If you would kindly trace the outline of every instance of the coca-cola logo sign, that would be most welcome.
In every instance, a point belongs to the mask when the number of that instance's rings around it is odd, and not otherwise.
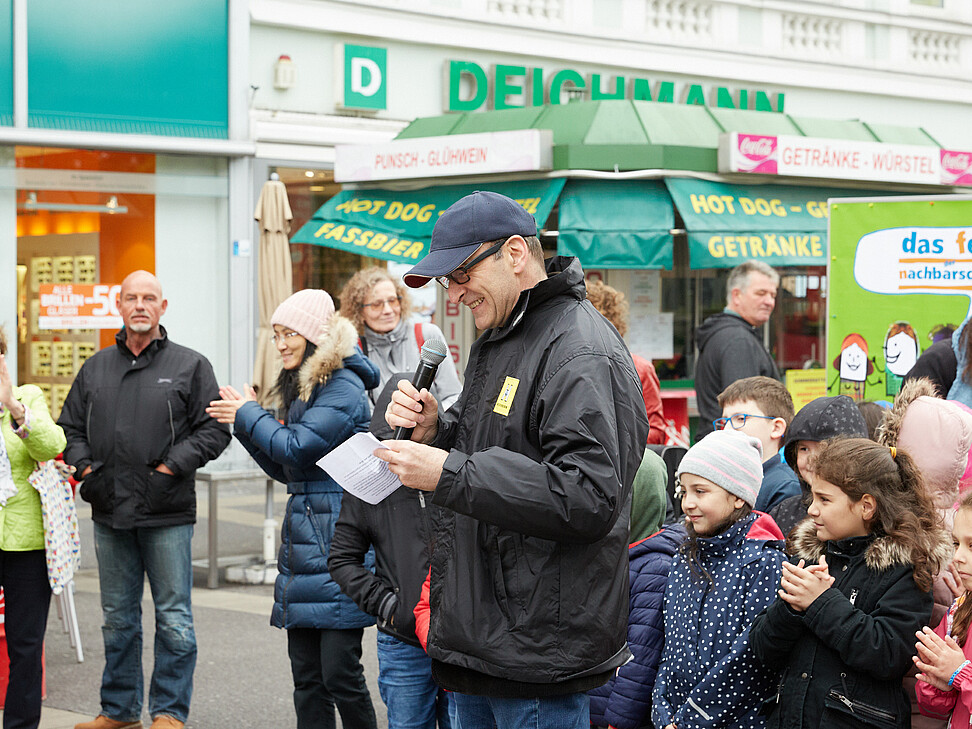
[[[972,163],[972,154],[955,152],[943,152],[941,162],[944,167],[955,170],[964,170],[969,168]]]
[[[748,156],[757,157],[767,157],[774,152],[776,144],[776,137],[759,137],[745,136],[740,138],[739,143],[739,148],[742,153]]]

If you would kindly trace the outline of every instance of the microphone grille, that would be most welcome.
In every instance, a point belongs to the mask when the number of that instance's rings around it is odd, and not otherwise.
[[[437,367],[445,358],[448,353],[448,349],[444,340],[439,337],[431,337],[425,341],[421,349],[420,356],[422,361],[426,364]]]

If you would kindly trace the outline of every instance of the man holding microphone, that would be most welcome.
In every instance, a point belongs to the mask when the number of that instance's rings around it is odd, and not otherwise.
[[[448,290],[450,301],[468,306],[482,335],[471,348],[461,397],[440,419],[434,397],[402,380],[385,414],[389,426],[414,428],[410,440],[385,441],[389,448],[375,452],[408,487],[431,493],[432,502],[444,508],[432,559],[428,650],[436,683],[452,691],[462,729],[510,729],[527,725],[555,729],[586,729],[590,726],[586,691],[605,682],[630,656],[626,643],[628,593],[627,550],[631,483],[643,456],[648,427],[638,376],[622,339],[586,299],[583,271],[577,259],[558,257],[544,263],[535,219],[514,201],[496,193],[474,192],[446,210],[435,225],[429,254],[403,277],[407,285],[417,288],[433,277]]]

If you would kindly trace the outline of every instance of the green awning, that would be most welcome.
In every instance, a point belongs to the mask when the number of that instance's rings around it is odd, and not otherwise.
[[[674,214],[670,197],[661,181],[570,180],[560,197],[558,254],[578,257],[585,268],[640,269],[671,269],[673,262],[671,229],[674,223]]]
[[[667,178],[665,182],[687,230],[691,268],[731,268],[748,259],[760,259],[773,266],[825,266],[827,261],[828,198],[887,195],[887,192],[774,185],[746,186],[683,178]]]
[[[538,227],[543,227],[565,183],[563,178],[431,187],[415,191],[395,191],[380,189],[343,190],[325,203],[301,229],[291,237],[291,243],[314,244],[396,262],[414,264],[423,258],[428,251],[433,228],[440,215],[457,200],[477,190],[488,190],[503,194],[516,200],[537,219]]]

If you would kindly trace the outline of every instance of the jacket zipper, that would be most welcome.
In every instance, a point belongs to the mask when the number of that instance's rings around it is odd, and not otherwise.
[[[289,602],[288,595],[290,584],[294,577],[293,548],[293,535],[290,533],[287,545],[287,561],[291,572],[290,576],[283,586],[282,595],[282,626],[286,628],[287,622],[287,615]],[[293,504],[293,499],[288,499],[286,520],[288,524],[292,524]]]
[[[847,688],[846,683],[846,673],[840,673],[841,685],[844,692],[843,694],[832,688],[829,694],[830,698],[838,700],[846,706],[854,715],[858,714],[876,719],[893,723],[897,720],[896,715],[866,704],[849,699],[846,694],[850,693]]]
[[[167,400],[167,404],[169,417],[170,433],[170,447],[174,447],[175,443],[175,432],[173,415],[171,402]]]

